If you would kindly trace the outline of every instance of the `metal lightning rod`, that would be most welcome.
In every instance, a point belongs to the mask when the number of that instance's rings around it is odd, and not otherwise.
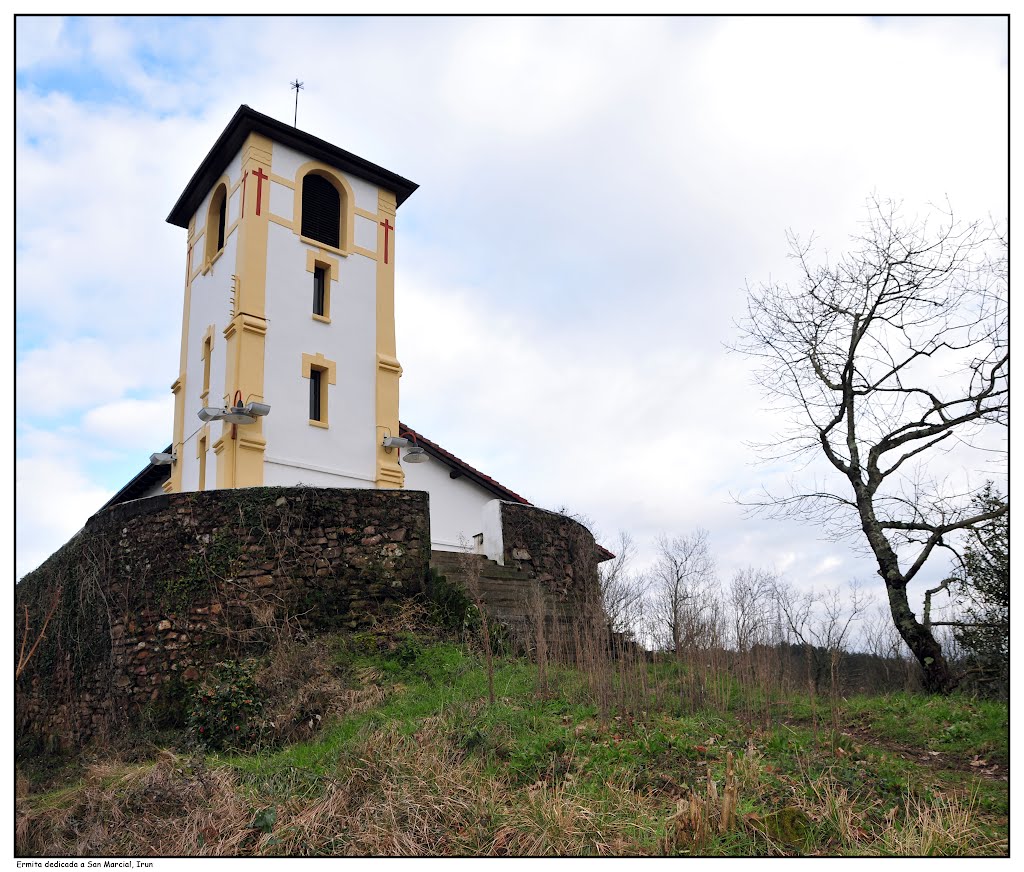
[[[297,107],[299,92],[299,90],[303,89],[304,83],[299,81],[297,79],[290,84],[292,89],[295,90],[295,110],[293,122],[293,126],[297,127]]]

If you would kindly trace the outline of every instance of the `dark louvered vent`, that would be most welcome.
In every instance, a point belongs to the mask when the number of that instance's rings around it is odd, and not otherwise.
[[[302,191],[302,208],[301,235],[336,248],[340,246],[340,197],[338,191],[329,181],[318,175],[312,174],[304,176]]]

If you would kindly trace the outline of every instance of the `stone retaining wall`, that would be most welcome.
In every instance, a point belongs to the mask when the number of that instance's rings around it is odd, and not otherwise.
[[[117,505],[94,515],[80,533],[16,586],[16,660],[23,637],[27,607],[30,646],[53,602],[58,603],[44,638],[16,684],[16,724],[19,741],[70,748],[134,722],[143,712],[172,702],[176,688],[199,676],[198,667],[241,651],[273,644],[283,634],[323,628],[364,626],[382,607],[422,591],[430,553],[428,496],[420,491],[297,487],[225,490],[158,496]]]
[[[504,565],[530,574],[550,593],[555,601],[575,607],[601,602],[597,566],[603,557],[590,531],[583,525],[568,516],[530,506],[508,502],[500,504],[504,552]]]

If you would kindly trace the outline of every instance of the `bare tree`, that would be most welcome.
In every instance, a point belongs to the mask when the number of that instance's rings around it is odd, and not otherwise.
[[[683,650],[704,647],[717,641],[717,613],[709,599],[710,590],[715,580],[715,564],[710,550],[707,531],[698,527],[692,534],[670,538],[660,536],[657,543],[658,556],[651,573],[651,581],[654,588],[654,609],[664,641],[678,657]]]
[[[838,535],[851,535],[868,548],[883,579],[893,623],[921,666],[926,690],[948,692],[956,681],[930,628],[914,615],[906,589],[940,548],[958,550],[963,533],[1007,510],[977,511],[969,488],[958,491],[929,471],[928,463],[955,445],[987,452],[979,437],[984,429],[1007,424],[1009,368],[1005,240],[976,223],[961,225],[947,212],[912,224],[903,220],[894,205],[871,201],[867,225],[855,251],[819,265],[811,261],[812,244],[789,233],[791,256],[800,267],[797,287],[771,282],[748,288],[748,312],[739,349],[760,360],[757,382],[791,411],[790,428],[770,444],[759,446],[766,457],[800,459],[823,455],[834,471],[826,484],[766,495],[750,504],[772,516],[791,516],[823,526]]]
[[[621,530],[614,550],[616,557],[600,564],[598,569],[602,603],[609,630],[614,633],[628,634],[634,638],[639,634],[644,600],[650,585],[650,579],[646,575],[630,572],[630,565],[636,554],[636,548],[629,533]]]

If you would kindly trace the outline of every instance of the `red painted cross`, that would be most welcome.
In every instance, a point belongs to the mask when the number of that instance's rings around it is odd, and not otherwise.
[[[259,166],[254,174],[257,179],[256,212],[257,217],[261,214],[261,205],[262,183],[263,180],[269,179],[268,175],[264,174],[262,168]]]
[[[241,213],[240,217],[244,219],[245,192],[246,190],[246,182],[248,174],[248,170],[244,172],[242,182],[241,209]]]
[[[380,226],[384,227],[384,263],[388,265],[389,259],[389,231],[394,230],[394,226],[389,224],[389,220],[387,217],[384,222],[379,222]]]

